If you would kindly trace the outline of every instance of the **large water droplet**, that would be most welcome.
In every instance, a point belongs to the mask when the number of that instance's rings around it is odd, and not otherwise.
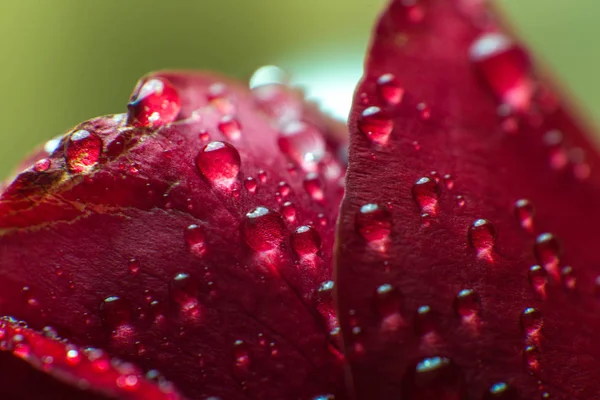
[[[433,179],[429,177],[422,177],[415,182],[412,188],[412,195],[419,207],[421,211],[433,215],[437,214],[437,206],[440,193],[440,189],[438,183]]]
[[[111,296],[104,299],[101,305],[101,309],[104,321],[110,329],[114,329],[122,325],[130,323],[131,315],[130,306],[127,301],[117,296]]]
[[[525,51],[514,43],[510,38],[500,33],[485,33],[475,40],[470,49],[470,57],[472,62],[498,98],[515,110],[526,110],[530,105],[534,87],[531,77],[531,63]]]
[[[386,102],[391,105],[396,105],[400,103],[404,95],[404,90],[401,86],[398,81],[393,74],[389,73],[383,75],[378,78],[377,83],[377,89],[378,93],[382,100]]]
[[[317,128],[309,124],[302,122],[293,122],[286,125],[279,135],[278,142],[279,147],[284,154],[292,161],[305,170],[314,171],[319,161],[324,157],[326,149],[325,141],[322,135]]]
[[[479,254],[487,253],[491,252],[494,246],[496,238],[496,230],[493,224],[489,221],[485,219],[478,219],[469,227],[468,236],[469,240],[472,246],[476,249]]]
[[[71,134],[65,144],[65,160],[70,172],[79,173],[86,171],[98,163],[102,151],[103,143],[99,136],[86,130],[78,130]]]
[[[291,244],[294,251],[301,257],[314,255],[320,250],[321,240],[319,233],[311,226],[299,226],[291,236]]]
[[[147,80],[139,82],[131,97],[128,107],[128,122],[134,126],[151,127],[163,126],[172,122],[177,118],[181,107],[181,101],[176,89],[166,79],[160,78],[152,78]]]
[[[246,214],[242,228],[243,237],[247,245],[252,249],[259,252],[272,250],[280,246],[284,239],[285,227],[280,215],[264,207],[259,206]]]
[[[466,387],[463,374],[459,367],[450,359],[446,357],[435,356],[423,359],[408,368],[403,379],[403,398],[413,400],[431,400],[435,399],[444,400],[462,400],[466,394]]]
[[[470,318],[474,316],[478,313],[479,309],[479,297],[475,291],[471,289],[465,289],[460,291],[457,295],[454,300],[454,309],[458,315],[464,318]]]
[[[231,187],[239,174],[241,162],[239,152],[231,145],[224,142],[215,141],[207,144],[199,153],[196,158],[196,165],[198,169],[211,184],[224,187]]]
[[[199,256],[203,255],[206,251],[205,235],[202,228],[195,224],[193,224],[188,226],[184,232],[184,238],[191,252]]]
[[[492,385],[484,394],[482,400],[521,400],[516,389],[508,384],[503,382],[499,382]]]
[[[379,241],[385,239],[389,236],[392,227],[391,214],[387,209],[375,204],[367,204],[362,206],[356,215],[355,222],[357,230],[366,241],[370,242]]]
[[[527,199],[520,199],[515,202],[514,210],[517,220],[524,230],[533,231],[533,226],[534,208],[532,203]]]
[[[189,274],[185,273],[177,273],[170,282],[170,294],[171,298],[181,309],[186,314],[195,316],[199,313],[198,292],[198,288],[197,284]]]
[[[538,309],[529,307],[525,309],[522,313],[520,317],[520,324],[523,331],[527,336],[536,336],[542,328],[543,322],[542,314]]]
[[[373,142],[379,144],[386,144],[394,126],[393,121],[388,117],[385,114],[379,107],[372,106],[364,110],[358,122],[358,129],[364,134]]]

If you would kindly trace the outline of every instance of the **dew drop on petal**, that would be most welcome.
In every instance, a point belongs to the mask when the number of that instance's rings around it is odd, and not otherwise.
[[[517,219],[522,228],[528,231],[533,231],[533,226],[534,208],[532,203],[527,199],[520,199],[515,202],[514,208],[514,212]]]
[[[416,334],[420,335],[424,335],[430,333],[436,329],[436,323],[434,314],[430,306],[424,305],[418,308],[415,314],[415,330]]]
[[[65,161],[70,172],[77,173],[83,172],[97,164],[101,155],[103,144],[99,136],[86,130],[78,130],[71,134],[65,144]]]
[[[356,215],[355,224],[358,231],[367,242],[372,242],[382,240],[387,238],[391,232],[392,224],[391,214],[387,209],[376,204],[371,203],[362,206]]]
[[[403,398],[414,400],[430,400],[434,399],[455,400],[462,400],[466,394],[466,386],[463,374],[459,367],[450,358],[439,356],[435,356],[425,358],[408,367],[404,375],[402,384]]]
[[[191,252],[197,255],[203,255],[206,251],[205,235],[202,228],[195,224],[191,224],[185,229],[184,234],[184,238],[187,245]]]
[[[37,172],[44,172],[48,170],[50,168],[51,164],[51,160],[46,158],[44,158],[39,160],[34,164],[33,169]]]
[[[306,192],[313,200],[318,201],[323,201],[324,197],[323,189],[321,181],[317,173],[308,173],[303,182],[303,186]]]
[[[570,290],[574,290],[576,287],[577,280],[576,279],[576,275],[574,269],[570,266],[566,266],[561,269],[561,280],[563,285],[565,289]]]
[[[390,284],[381,284],[375,291],[374,305],[376,311],[382,320],[382,327],[386,330],[397,330],[397,329],[402,321],[401,313],[402,298],[401,293],[395,287]]]
[[[302,257],[314,255],[320,250],[321,243],[321,239],[319,234],[314,227],[305,225],[297,228],[291,235],[291,244],[293,249],[298,256]]]
[[[247,177],[244,181],[244,186],[249,193],[255,193],[258,185],[256,181],[257,180],[252,177]]]
[[[479,252],[490,252],[494,246],[496,238],[496,230],[493,224],[489,221],[485,219],[477,219],[469,228],[468,233],[469,243]]]
[[[372,106],[364,110],[358,121],[358,129],[372,141],[377,144],[386,144],[394,126],[393,121],[388,117],[385,114],[379,107]]]
[[[101,308],[105,324],[111,329],[113,329],[130,322],[131,316],[130,306],[127,301],[118,296],[110,296],[102,301]]]
[[[404,95],[404,90],[397,80],[393,74],[389,73],[380,76],[377,81],[377,88],[378,94],[382,100],[386,102],[391,105],[396,105],[400,103]]]
[[[542,298],[546,298],[546,291],[548,280],[547,272],[544,268],[539,265],[534,265],[529,268],[528,277],[531,286]]]
[[[293,162],[306,171],[314,171],[318,163],[323,159],[326,149],[326,144],[322,134],[316,127],[304,122],[291,122],[284,127],[281,131],[278,140],[278,144],[281,151]]]
[[[128,107],[128,122],[134,126],[147,127],[155,127],[165,125],[175,121],[180,111],[181,105],[181,101],[177,91],[167,79],[159,78],[153,78],[139,82],[131,97]]]
[[[284,203],[283,204],[281,208],[281,212],[284,218],[290,223],[294,223],[296,220],[296,208],[293,203],[292,203],[288,201]]]
[[[427,177],[420,177],[414,184],[412,188],[412,196],[422,212],[426,212],[430,214],[435,215],[437,211],[437,206],[440,193],[440,189],[438,183],[433,178]]]
[[[196,165],[201,174],[213,185],[227,187],[231,187],[239,174],[241,163],[240,155],[233,145],[223,142],[215,141],[207,144],[198,154],[196,158]]]
[[[475,291],[471,289],[464,289],[459,292],[455,298],[453,304],[455,312],[460,316],[464,318],[469,318],[474,316],[478,313],[479,309],[479,297]]]
[[[529,373],[534,375],[538,373],[540,366],[540,361],[541,353],[538,347],[534,345],[529,345],[525,347],[522,354],[524,366]]]
[[[483,395],[482,400],[520,400],[520,396],[515,388],[504,382],[497,382],[490,387]]]
[[[194,316],[198,314],[199,310],[198,295],[198,288],[197,284],[189,274],[185,273],[177,273],[171,280],[169,288],[172,301],[176,303],[185,314]]]
[[[522,111],[529,109],[534,88],[531,76],[531,66],[529,58],[523,49],[517,45],[508,37],[500,33],[485,33],[478,37],[470,47],[470,59],[477,70],[501,102],[507,104],[513,109]]]
[[[140,268],[140,261],[135,258],[133,258],[128,261],[128,268],[131,274],[134,275],[135,275],[139,272]]]
[[[238,140],[241,136],[241,126],[239,122],[234,118],[230,116],[224,116],[218,124],[218,128],[220,132],[224,134],[228,139],[233,141]]]
[[[551,233],[543,233],[537,236],[534,247],[534,252],[539,264],[555,277],[556,277],[558,273],[557,271],[560,255],[560,244],[557,238]]]
[[[248,246],[255,251],[260,252],[272,250],[280,246],[283,242],[285,229],[283,221],[280,215],[272,211],[265,207],[259,206],[246,214],[242,226],[242,234],[245,241]]]
[[[522,313],[520,317],[520,323],[522,331],[528,336],[534,336],[538,334],[541,329],[543,324],[543,320],[541,312],[535,308],[530,307],[525,309]]]

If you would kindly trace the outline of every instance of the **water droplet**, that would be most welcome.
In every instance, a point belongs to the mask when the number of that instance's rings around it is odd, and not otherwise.
[[[199,139],[204,143],[209,141],[210,139],[210,135],[208,131],[204,130],[202,130],[198,135]]]
[[[99,136],[86,130],[78,130],[71,134],[65,145],[65,158],[69,171],[75,173],[80,173],[89,169],[98,163],[102,151],[103,143]]]
[[[222,83],[213,83],[208,89],[207,95],[207,99],[213,107],[214,107],[220,112],[224,114],[232,114],[235,110],[235,106],[232,99],[228,93],[226,85]]]
[[[265,171],[263,170],[259,170],[257,174],[259,182],[263,184],[267,182],[267,175]]]
[[[570,290],[574,290],[576,287],[576,275],[574,269],[570,266],[566,266],[561,269],[561,277],[562,283],[565,289]]]
[[[548,281],[547,273],[545,269],[539,265],[534,265],[529,268],[528,278],[530,283],[532,287],[542,298],[546,298],[546,289]]]
[[[101,305],[101,309],[104,321],[110,329],[114,329],[124,324],[128,324],[131,318],[130,306],[127,301],[117,296],[113,296],[105,298]]]
[[[235,340],[233,347],[233,351],[235,363],[235,366],[241,368],[248,368],[250,365],[250,358],[247,344],[242,340]]]
[[[556,170],[559,170],[565,167],[568,163],[568,156],[565,148],[563,142],[563,133],[558,130],[552,130],[545,133],[543,137],[543,141],[548,150],[549,163],[552,168]]]
[[[540,368],[540,359],[541,353],[538,347],[534,345],[527,345],[523,351],[523,360],[525,368],[529,373],[534,375],[538,373]]]
[[[284,234],[285,230],[283,222],[280,215],[264,207],[259,206],[246,214],[243,224],[242,231],[245,242],[250,248],[258,252],[267,251],[272,250],[280,246],[284,239]]]
[[[323,395],[318,395],[312,398],[312,400],[335,400],[335,396],[331,394],[321,394]]]
[[[459,367],[450,359],[446,357],[435,356],[425,358],[413,365],[408,367],[404,375],[403,382],[403,398],[414,400],[430,400],[434,399],[455,400],[462,400],[466,394],[466,387],[463,374]]]
[[[535,211],[533,205],[530,200],[524,199],[520,199],[515,202],[514,211],[515,215],[522,228],[532,232],[533,229],[533,219]]]
[[[128,122],[134,126],[149,127],[163,126],[172,122],[176,119],[180,111],[181,105],[181,101],[176,89],[166,79],[160,78],[153,78],[139,82],[131,97],[128,107]]]
[[[184,234],[184,238],[191,252],[201,257],[206,251],[205,235],[202,228],[195,224],[191,224],[185,229]]]
[[[364,110],[358,122],[358,129],[364,134],[373,142],[379,144],[386,144],[393,129],[393,121],[387,117],[383,111],[378,107],[373,106]]]
[[[577,179],[582,180],[588,179],[591,173],[591,168],[589,164],[586,160],[586,156],[584,150],[580,148],[576,147],[572,148],[568,151],[568,158],[572,165],[574,175]]]
[[[315,201],[322,201],[324,198],[323,190],[321,181],[317,173],[308,173],[303,182],[303,186],[308,195]]]
[[[170,282],[170,295],[172,300],[179,305],[182,311],[187,314],[194,316],[199,312],[198,293],[198,288],[196,283],[188,273],[177,273]]]
[[[296,209],[292,202],[288,202],[290,201],[286,202],[282,205],[281,212],[286,220],[290,223],[294,223],[296,220]]]
[[[50,159],[44,158],[39,160],[34,164],[33,169],[37,172],[43,172],[47,171],[50,167],[51,163]]]
[[[241,125],[237,120],[230,116],[226,116],[221,119],[218,125],[218,130],[222,133],[230,140],[238,140],[241,136]]]
[[[358,231],[365,240],[369,242],[379,241],[387,238],[391,231],[392,226],[391,215],[387,209],[376,204],[367,204],[362,206],[358,213],[356,215],[355,223]]]
[[[519,400],[520,398],[516,389],[508,384],[503,382],[499,382],[492,385],[484,394],[482,400]]]
[[[320,250],[321,240],[320,236],[316,229],[310,226],[299,226],[291,236],[291,245],[296,254],[301,257],[315,255]]]
[[[218,141],[208,143],[199,153],[196,158],[196,165],[198,169],[207,180],[214,185],[226,187],[231,187],[239,174],[241,162],[239,153],[233,146],[227,143]]]
[[[438,184],[434,179],[427,177],[422,177],[415,182],[412,188],[412,195],[422,212],[426,212],[430,214],[435,215],[437,211],[437,206],[440,193],[440,189]]]
[[[383,319],[382,326],[385,330],[397,330],[402,320],[400,313],[402,302],[402,297],[400,292],[395,287],[390,284],[384,284],[377,287],[375,294],[375,308],[380,317]]]
[[[477,251],[479,253],[489,253],[493,249],[496,238],[496,230],[493,224],[489,221],[485,219],[476,219],[470,227],[468,233],[468,237],[471,244]]]
[[[560,255],[560,244],[557,238],[552,233],[543,233],[538,235],[534,246],[534,251],[539,264],[546,268],[546,270],[550,273],[557,279],[558,277],[558,271],[557,271]]]
[[[377,81],[377,90],[380,97],[390,105],[396,105],[400,103],[404,95],[404,90],[399,83],[393,74],[388,73],[380,76]]]
[[[290,194],[291,190],[291,188],[289,184],[287,182],[281,181],[278,185],[278,190],[280,194],[282,197],[286,197]]]
[[[425,103],[419,103],[417,106],[417,110],[419,113],[420,118],[424,121],[430,120],[431,116],[431,110],[427,104]]]
[[[130,273],[134,275],[138,273],[140,269],[140,263],[137,259],[133,258],[128,261],[128,268],[130,272]]]
[[[452,175],[451,174],[447,174],[443,177],[445,185],[448,190],[452,190],[454,187],[454,179]]]
[[[476,39],[470,47],[470,58],[480,74],[485,80],[498,98],[515,110],[526,110],[530,105],[534,87],[531,77],[531,66],[529,58],[523,49],[517,45],[508,37],[500,33],[485,33]]]
[[[278,140],[278,144],[281,151],[292,161],[305,170],[310,171],[314,171],[317,165],[325,155],[326,145],[323,136],[315,126],[302,122],[291,122],[281,131]]]
[[[464,289],[459,292],[455,298],[454,303],[454,308],[456,313],[460,316],[464,318],[470,318],[474,316],[478,313],[479,309],[479,297],[476,292],[471,289]]]
[[[436,325],[435,316],[431,308],[427,305],[423,305],[418,308],[415,314],[415,328],[416,334],[421,335],[421,336],[430,333],[436,329]]]
[[[466,203],[464,197],[461,195],[457,195],[455,199],[456,199],[456,203],[459,208],[460,208],[464,207]]]
[[[542,314],[538,309],[529,307],[525,309],[522,313],[520,317],[520,324],[523,331],[527,336],[536,336],[542,328],[543,322]]]
[[[244,181],[244,186],[249,193],[255,193],[257,188],[257,184],[256,180],[252,177],[247,177]]]

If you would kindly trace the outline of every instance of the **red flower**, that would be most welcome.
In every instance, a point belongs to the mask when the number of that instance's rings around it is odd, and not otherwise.
[[[596,345],[600,258],[593,245],[598,241],[600,188],[599,159],[579,124],[548,84],[538,78],[526,52],[506,34],[478,0],[397,0],[391,4],[379,23],[350,118],[349,164],[340,214],[345,166],[344,130],[301,100],[299,94],[281,85],[260,86],[250,91],[223,77],[201,73],[167,72],[143,77],[131,98],[127,115],[100,117],[80,124],[61,139],[50,142],[4,190],[0,198],[0,316],[0,392],[2,399],[405,399],[593,399],[600,396],[600,347]]]

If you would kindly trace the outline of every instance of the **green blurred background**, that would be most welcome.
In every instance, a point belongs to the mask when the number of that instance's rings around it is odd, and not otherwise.
[[[80,121],[101,114],[124,112],[128,97],[138,77],[151,70],[166,68],[186,68],[209,69],[247,79],[256,67],[266,64],[277,64],[292,74],[300,85],[309,82],[308,93],[322,101],[324,107],[343,114],[362,67],[362,59],[372,25],[385,0],[37,0],[2,0],[0,7],[0,49],[3,53],[0,68],[0,122],[0,177],[6,176],[17,161],[35,145],[70,128]],[[596,78],[600,63],[600,25],[597,21],[600,10],[600,0],[498,0],[531,46],[590,113],[596,123],[600,122],[600,110],[593,106],[600,103],[600,80]]]

